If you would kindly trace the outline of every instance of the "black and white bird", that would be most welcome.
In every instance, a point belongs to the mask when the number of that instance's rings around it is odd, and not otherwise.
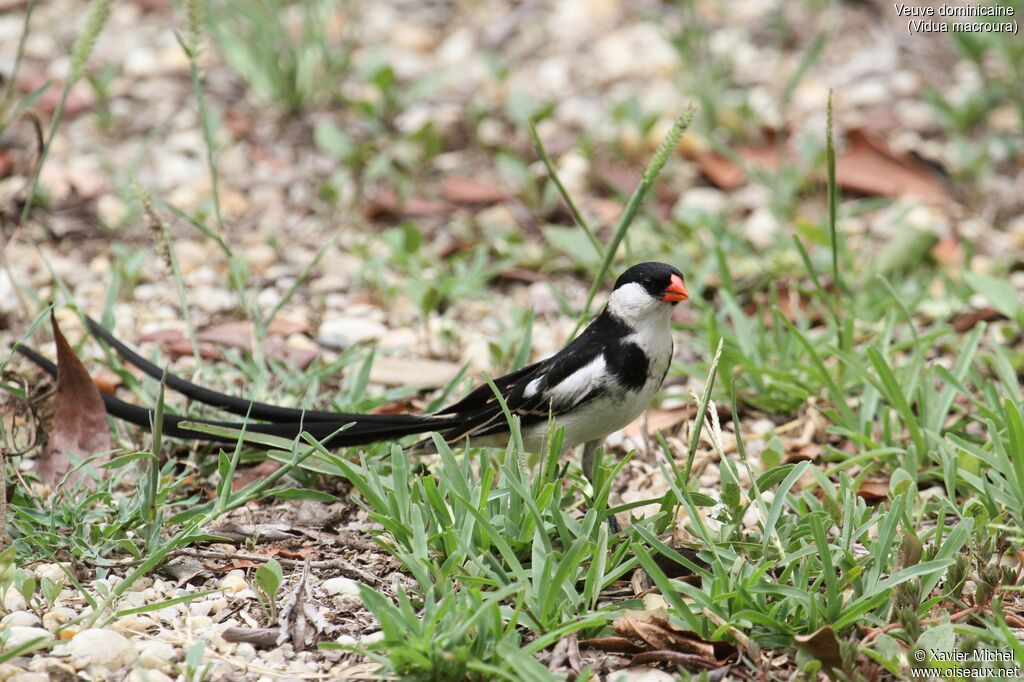
[[[591,479],[594,453],[608,435],[626,426],[642,414],[663,382],[672,360],[671,314],[674,305],[689,298],[682,273],[674,267],[655,261],[630,266],[616,281],[605,308],[584,331],[557,354],[492,380],[511,413],[519,417],[524,447],[531,452],[540,450],[549,432],[549,419],[564,429],[563,446],[570,449],[584,443],[583,471]],[[304,431],[331,447],[353,446],[431,432],[438,432],[448,443],[504,447],[510,436],[509,425],[490,384],[479,385],[461,400],[431,414],[360,414],[286,408],[246,400],[207,389],[168,373],[123,344],[94,320],[87,320],[91,331],[119,352],[126,361],[195,401],[246,417],[245,431],[294,438]],[[182,422],[201,423],[242,430],[242,423],[193,419],[165,413],[163,420],[164,436],[213,441],[226,440],[187,428]],[[108,414],[144,427],[150,427],[154,412],[103,394]],[[56,374],[56,366],[24,345],[17,349],[51,374]]]

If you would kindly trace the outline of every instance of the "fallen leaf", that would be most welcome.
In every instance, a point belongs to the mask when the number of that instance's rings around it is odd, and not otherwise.
[[[33,105],[48,116],[53,114],[60,100],[64,84],[62,80],[50,79],[44,69],[27,67],[20,70],[16,77],[16,87],[23,94],[29,94],[46,85],[46,89]],[[95,100],[89,88],[83,83],[75,83],[70,88],[64,105],[63,116],[65,120],[72,118],[92,107]]]
[[[303,547],[297,550],[291,550],[287,548],[272,548],[277,550],[275,554],[287,559],[299,560],[303,560],[307,558],[311,560],[318,560],[319,554],[315,547]]]
[[[889,489],[889,480],[864,480],[861,484],[857,491],[857,495],[870,504],[875,504],[888,499]]]
[[[266,460],[256,465],[240,469],[236,471],[232,481],[232,491],[237,492],[256,480],[260,480],[265,478],[279,469],[281,465],[277,462],[272,460]]]
[[[956,238],[948,237],[939,240],[932,248],[931,255],[939,265],[952,268],[956,268],[963,265],[965,258],[963,246],[960,240]]]
[[[913,197],[928,201],[945,202],[949,200],[949,193],[945,184],[939,178],[938,173],[926,164],[910,156],[894,152],[883,139],[862,129],[852,129],[847,134],[847,148],[838,156],[836,164],[836,181],[843,189],[867,195],[895,197],[902,196]]]
[[[474,177],[464,176],[448,176],[441,181],[441,193],[444,199],[452,203],[478,205],[485,205],[499,203],[508,198],[507,193],[489,182]]]
[[[250,350],[252,345],[252,325],[244,320],[217,324],[196,332],[196,339],[201,342],[208,342],[223,346],[245,350]]]
[[[632,640],[626,637],[616,636],[605,636],[581,640],[579,642],[580,648],[588,648],[615,653],[625,653],[627,654],[638,653],[642,651],[642,647]]]
[[[626,611],[623,616],[614,620],[612,624],[614,630],[624,637],[642,641],[652,650],[667,650],[696,655],[709,660],[715,661],[714,646],[693,634],[679,629],[672,625],[662,613],[649,611]]]
[[[308,324],[302,321],[278,317],[267,329],[267,337],[264,344],[264,352],[267,358],[281,361],[301,369],[306,369],[320,353],[315,347],[305,348],[290,343],[282,337],[310,330]],[[211,326],[197,332],[196,337],[199,342],[199,357],[210,360],[222,360],[224,356],[215,346],[222,346],[251,352],[252,326],[248,321],[236,321]],[[139,337],[139,342],[153,341],[159,344],[163,352],[173,357],[187,357],[193,354],[192,346],[184,330],[169,329],[150,332]]]
[[[705,658],[699,655],[683,653],[669,650],[657,650],[638,654],[631,659],[631,665],[647,665],[653,663],[668,663],[674,666],[691,666],[712,670],[720,667],[717,661]]]
[[[837,154],[836,167],[836,183],[844,190],[872,196],[911,197],[942,203],[950,201],[950,192],[938,171],[913,156],[894,152],[881,137],[865,129],[851,129],[846,135],[846,148]],[[698,155],[696,161],[698,167],[711,183],[724,190],[733,190],[743,185],[748,179],[745,169],[775,170],[781,166],[780,152],[787,153],[788,142],[780,146],[774,143],[774,133],[766,131],[762,140],[754,144],[741,147],[737,152],[742,165],[720,154],[709,152]]]
[[[993,308],[983,308],[978,310],[959,314],[953,317],[951,324],[954,330],[961,333],[969,330],[981,322],[989,322],[1008,319],[1006,316]]]
[[[805,461],[815,461],[821,456],[821,447],[815,443],[807,443],[787,451],[783,458],[783,464],[795,463]]]
[[[794,639],[796,646],[817,658],[826,670],[833,669],[842,669],[842,660],[839,640],[831,627],[826,626],[809,635],[797,635]]]
[[[678,408],[666,409],[653,409],[649,410],[624,428],[623,432],[628,438],[642,438],[645,434],[653,435],[659,430],[664,432],[692,418],[695,413],[695,407],[691,405]]]
[[[50,314],[56,348],[58,372],[53,427],[46,446],[37,464],[37,469],[43,481],[52,486],[71,470],[70,454],[77,457],[88,457],[113,450],[106,412],[100,393],[85,367],[77,357],[60,330],[56,317]],[[101,464],[108,458],[104,457],[92,463],[92,468]],[[71,479],[76,481],[82,478],[76,473]]]
[[[730,190],[738,188],[746,183],[746,175],[744,169],[732,160],[722,155],[712,152],[708,152],[698,156],[697,161],[698,168],[710,181],[721,189]],[[757,144],[741,147],[737,154],[744,164],[751,169],[757,168],[771,170],[777,169],[780,164],[777,146],[765,140]]]
[[[382,187],[373,192],[364,205],[362,213],[364,219],[370,222],[386,219],[415,218],[427,218],[447,215],[452,211],[451,207],[445,204],[420,197],[410,197],[403,200],[394,189],[389,187]]]
[[[1004,617],[1007,623],[1011,627],[1020,629],[1024,628],[1024,618],[1012,613],[1005,613]]]
[[[101,368],[92,378],[93,383],[95,384],[100,393],[110,395],[115,394],[117,388],[122,385],[122,380],[119,375],[105,368]]]

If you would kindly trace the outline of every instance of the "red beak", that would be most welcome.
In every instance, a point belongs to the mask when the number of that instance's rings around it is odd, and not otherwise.
[[[665,290],[662,297],[662,301],[667,302],[678,302],[688,300],[688,292],[682,278],[678,275],[672,274],[670,278],[670,284]]]

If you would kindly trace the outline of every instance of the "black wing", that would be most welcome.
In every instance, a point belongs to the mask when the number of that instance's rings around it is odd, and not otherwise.
[[[630,332],[629,328],[606,312],[602,312],[583,333],[556,355],[493,380],[495,386],[504,398],[511,413],[519,416],[523,426],[540,423],[576,408],[608,390],[609,386],[598,377],[593,381],[573,382],[571,391],[565,381],[585,371],[596,361],[602,360],[607,349],[614,346]],[[508,426],[500,405],[490,385],[484,384],[475,389],[463,399],[437,412],[436,416],[456,418],[460,423],[458,427],[442,434],[450,442],[508,431]],[[612,375],[603,373],[606,378]]]

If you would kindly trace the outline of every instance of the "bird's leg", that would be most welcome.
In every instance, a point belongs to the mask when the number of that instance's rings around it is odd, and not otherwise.
[[[603,440],[592,440],[584,443],[581,461],[581,466],[585,476],[592,486],[592,493],[596,498],[597,492],[595,480],[597,472],[595,468],[597,464],[596,453],[598,447],[602,445]],[[617,520],[613,514],[607,517],[610,532],[615,535],[621,530]]]

